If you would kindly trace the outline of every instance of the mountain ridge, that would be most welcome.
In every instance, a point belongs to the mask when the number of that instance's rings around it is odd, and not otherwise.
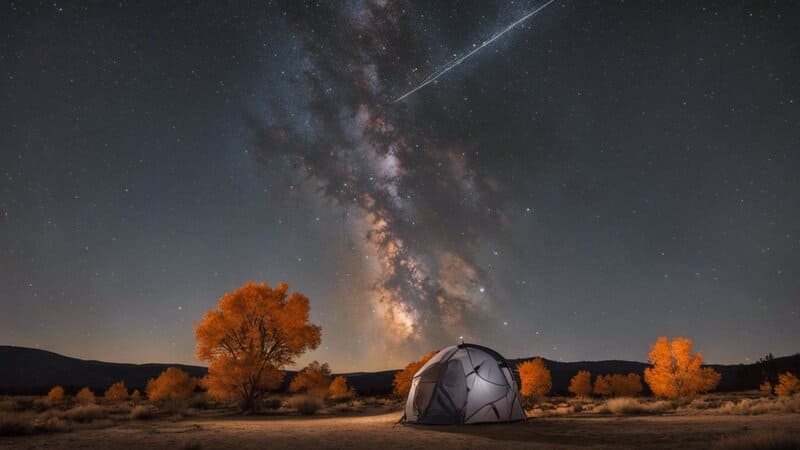
[[[88,386],[99,393],[116,381],[123,380],[129,388],[143,390],[148,380],[157,377],[166,367],[177,367],[196,377],[203,377],[207,372],[207,367],[184,364],[156,363],[135,364],[78,359],[47,350],[24,347],[0,345],[0,394],[44,394],[54,385],[62,385],[69,391],[74,391],[83,386]],[[728,391],[754,389],[766,378],[776,378],[777,373],[790,370],[800,374],[800,353],[747,364],[709,365],[723,375],[719,390]],[[649,364],[636,361],[612,360],[563,362],[545,359],[552,376],[554,393],[566,393],[569,380],[579,370],[589,370],[592,375],[618,373],[642,373]],[[393,377],[400,369],[372,372],[363,371],[334,374],[345,376],[349,385],[363,395],[379,395],[391,392]],[[283,382],[285,388],[297,371],[286,371],[287,375]],[[531,358],[509,359],[509,364],[513,366]]]

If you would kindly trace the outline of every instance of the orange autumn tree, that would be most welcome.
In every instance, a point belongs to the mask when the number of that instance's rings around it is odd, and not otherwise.
[[[615,396],[634,396],[640,393],[643,389],[641,381],[641,376],[635,373],[630,373],[626,375],[618,374],[614,374],[606,377],[610,384],[611,393]]]
[[[795,394],[800,393],[800,379],[792,373],[788,371],[784,373],[779,375],[778,383],[774,389],[775,394],[779,396],[790,396]]]
[[[609,375],[598,375],[595,380],[593,390],[593,394],[597,396],[609,396],[613,393]]]
[[[148,398],[153,401],[170,400],[177,401],[189,399],[192,396],[197,385],[197,379],[190,376],[187,372],[175,367],[169,367],[162,372],[157,378],[149,380],[146,386],[146,393]]]
[[[56,385],[48,392],[47,399],[48,403],[54,404],[61,403],[64,399],[65,395],[65,391],[62,386]]]
[[[294,364],[295,358],[307,351],[318,347],[321,339],[321,330],[319,326],[309,323],[310,300],[301,293],[288,293],[289,286],[284,282],[273,289],[264,283],[258,284],[250,282],[232,292],[225,294],[219,301],[217,308],[206,313],[202,321],[196,325],[197,355],[200,360],[209,363],[208,375],[203,382],[212,397],[223,399],[237,398],[243,411],[252,410],[264,393],[280,386],[284,376],[283,366]]]
[[[106,400],[114,401],[127,400],[129,394],[124,381],[118,381],[113,384],[105,391],[104,396]]]
[[[313,361],[299,372],[292,380],[289,387],[290,392],[294,393],[303,392],[319,397],[325,397],[331,384],[331,378],[330,380],[331,371],[327,363],[320,364],[318,361]]]
[[[520,393],[527,403],[529,404],[537,399],[547,395],[550,391],[552,387],[552,377],[542,358],[536,358],[519,364],[518,368],[521,384],[520,389]]]
[[[653,394],[659,397],[672,398],[691,396],[712,390],[718,385],[721,378],[720,374],[710,367],[702,367],[702,355],[692,353],[692,340],[676,336],[671,342],[665,337],[659,337],[649,352],[649,362],[654,366],[644,370],[645,379]]]
[[[574,394],[578,397],[588,397],[592,392],[591,373],[586,370],[580,370],[570,381],[568,391]]]
[[[432,358],[438,353],[437,349],[425,355],[420,359],[409,364],[401,371],[396,374],[393,380],[393,394],[400,398],[406,398],[410,390],[414,374]]]
[[[347,386],[346,378],[343,376],[337,376],[330,384],[328,392],[328,397],[332,400],[347,400],[353,398],[355,395],[355,390]]]

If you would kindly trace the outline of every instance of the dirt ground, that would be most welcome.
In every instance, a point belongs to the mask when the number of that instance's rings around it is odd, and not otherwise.
[[[186,419],[174,422],[163,420],[144,422],[134,421],[108,428],[81,430],[67,433],[12,437],[0,437],[0,448],[17,449],[233,449],[237,450],[271,448],[292,449],[345,448],[349,449],[400,448],[410,449],[555,448],[679,448],[683,449],[704,448],[725,437],[756,431],[772,430],[800,435],[800,421],[796,414],[769,414],[754,416],[712,416],[579,417],[541,418],[513,424],[458,426],[421,426],[397,425],[398,412],[368,416],[332,417],[225,417]]]

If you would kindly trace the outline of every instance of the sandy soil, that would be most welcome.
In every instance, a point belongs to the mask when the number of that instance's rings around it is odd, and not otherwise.
[[[572,448],[576,447],[615,448],[704,448],[723,437],[755,430],[773,430],[800,433],[800,422],[797,415],[779,414],[752,416],[682,416],[542,418],[509,425],[445,426],[421,426],[395,425],[400,413],[392,413],[369,416],[334,417],[243,417],[186,419],[175,422],[164,420],[148,422],[131,422],[104,429],[74,431],[70,433],[0,438],[0,447],[12,449],[89,449],[100,448],[123,449],[237,449],[285,448],[289,449],[340,448],[355,449],[378,448],[439,449],[450,448],[475,449],[488,448]]]

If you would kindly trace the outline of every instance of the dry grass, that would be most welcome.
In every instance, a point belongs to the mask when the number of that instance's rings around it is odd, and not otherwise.
[[[2,412],[4,413],[0,413],[0,436],[14,436],[31,434],[33,431],[32,421],[33,423],[33,414]]]
[[[592,412],[602,414],[627,415],[654,414],[659,414],[673,410],[675,407],[672,402],[661,400],[656,401],[639,399],[627,397],[611,398],[603,404],[594,408]]]
[[[800,448],[800,436],[785,431],[765,430],[760,430],[756,431],[750,431],[745,433],[727,436],[713,444],[711,448],[717,450],[790,450]]]
[[[679,409],[677,413],[686,415],[699,414],[746,415],[754,415],[776,413],[800,413],[800,396],[794,396],[790,397],[766,397],[735,399],[725,401],[717,399],[696,399],[685,407]]]
[[[135,420],[147,420],[154,419],[159,411],[154,405],[146,404],[144,405],[138,405],[133,408],[130,413],[130,419]]]
[[[84,405],[76,406],[64,412],[64,418],[68,419],[74,422],[83,423],[88,423],[95,420],[108,418],[109,412],[101,406],[94,404],[86,404]]]
[[[322,399],[318,397],[309,395],[293,396],[289,401],[289,406],[304,415],[312,415],[324,407],[324,403]]]

